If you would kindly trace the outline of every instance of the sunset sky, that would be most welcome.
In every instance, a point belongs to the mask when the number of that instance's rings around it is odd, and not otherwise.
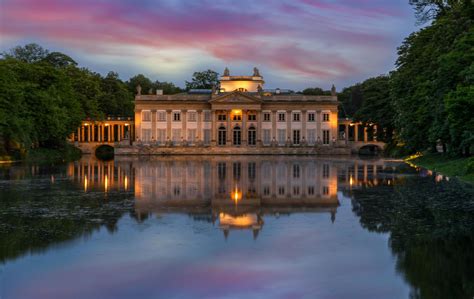
[[[413,12],[407,0],[243,0],[235,1],[187,0],[4,0],[0,0],[0,51],[5,51],[17,45],[35,42],[52,51],[60,51],[74,58],[80,65],[105,74],[110,70],[117,71],[124,80],[141,72],[153,80],[170,81],[184,88],[184,80],[190,80],[193,72],[211,68],[221,74],[227,65],[233,75],[250,75],[254,66],[258,67],[266,82],[265,88],[289,88],[297,90],[317,86],[329,89],[333,83],[340,88],[389,71],[393,68],[396,57],[396,49],[407,35],[416,29]]]

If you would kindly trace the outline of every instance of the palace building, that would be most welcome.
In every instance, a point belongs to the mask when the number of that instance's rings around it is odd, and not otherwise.
[[[228,68],[220,78],[220,87],[209,90],[191,90],[185,94],[165,95],[159,90],[154,94],[142,94],[139,86],[135,100],[135,144],[150,145],[160,147],[199,146],[222,147],[274,147],[330,145],[337,139],[337,125],[338,102],[334,85],[330,96],[310,96],[279,89],[272,90],[264,89],[264,80],[256,67],[252,76],[231,76]]]
[[[175,95],[165,95],[162,90],[156,90],[156,93],[142,94],[141,87],[137,85],[137,93],[135,97],[135,118],[109,117],[104,120],[84,120],[79,128],[68,138],[84,153],[93,153],[99,146],[106,145],[114,147],[115,155],[216,154],[342,154],[358,153],[364,147],[380,151],[385,143],[377,141],[377,126],[373,124],[363,124],[347,119],[338,119],[338,108],[339,104],[335,88],[332,86],[330,95],[320,96],[305,95],[282,89],[265,89],[263,77],[255,67],[251,76],[231,76],[227,67],[220,79],[220,86],[210,89],[197,89]]]

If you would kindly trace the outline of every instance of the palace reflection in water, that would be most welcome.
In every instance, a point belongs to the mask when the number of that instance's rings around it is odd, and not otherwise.
[[[112,161],[101,161],[89,156],[69,165],[68,174],[74,181],[81,184],[85,192],[96,191],[133,191],[135,195],[134,210],[138,218],[147,218],[149,214],[172,213],[186,213],[197,219],[217,223],[227,237],[231,229],[251,229],[255,238],[264,225],[265,215],[277,215],[298,212],[327,214],[330,221],[335,222],[338,204],[338,191],[346,193],[361,186],[375,186],[380,184],[393,185],[393,175],[382,175],[387,169],[393,169],[388,162],[381,160],[330,160],[311,157],[282,157],[278,158],[234,156],[230,157],[211,157],[207,158],[190,156],[191,157],[163,157],[147,159],[127,159]]]

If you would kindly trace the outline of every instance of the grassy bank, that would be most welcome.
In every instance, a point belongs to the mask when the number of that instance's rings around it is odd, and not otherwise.
[[[434,171],[439,172],[449,177],[457,177],[464,181],[469,182],[474,184],[474,157],[467,158],[463,157],[462,158],[456,157],[450,157],[446,155],[438,153],[432,153],[419,156],[418,155],[409,157],[404,160],[409,162],[421,167]]]
[[[67,144],[64,148],[53,149],[45,148],[39,148],[30,150],[26,156],[24,160],[27,162],[42,163],[58,163],[78,160],[81,156],[80,150],[71,145]]]

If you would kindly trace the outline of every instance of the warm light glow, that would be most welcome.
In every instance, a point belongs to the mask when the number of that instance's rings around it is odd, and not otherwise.
[[[124,181],[124,186],[125,190],[128,190],[128,178],[129,177],[125,176]]]
[[[108,182],[109,184],[108,180],[108,176],[106,173],[105,178],[105,185],[104,183],[105,188],[105,192],[109,191],[108,190]]]
[[[85,126],[88,126],[90,124],[88,123],[84,123]]]
[[[236,186],[233,192],[231,192],[231,197],[232,199],[235,203],[236,205],[242,198],[242,192],[239,191],[237,187]]]
[[[349,182],[351,187],[352,185],[353,187],[353,178],[351,174]]]
[[[245,227],[249,227],[258,224],[258,220],[257,215],[253,214],[246,214],[239,216],[234,216],[224,213],[219,213],[219,219],[220,225],[224,226]]]
[[[354,123],[350,123],[350,126],[354,126]]]
[[[109,124],[107,123],[105,123],[105,126],[109,126]]]
[[[240,109],[232,109],[232,114],[235,115],[241,115],[242,114],[242,110]]]
[[[87,191],[88,187],[88,182],[87,175],[85,175],[84,178],[84,191]]]

